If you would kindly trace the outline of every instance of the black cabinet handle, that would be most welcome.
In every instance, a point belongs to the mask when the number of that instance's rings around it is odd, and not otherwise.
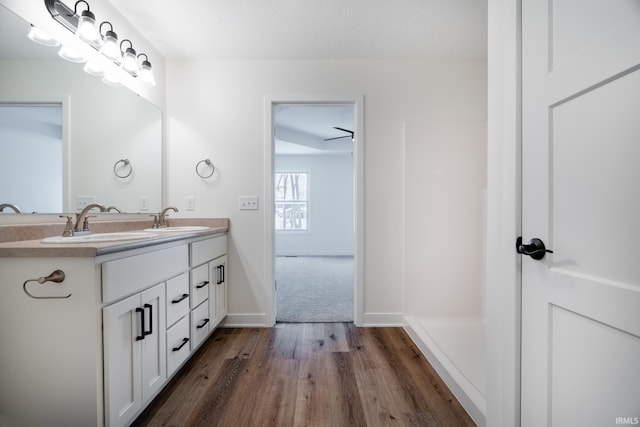
[[[176,347],[173,347],[172,351],[174,352],[178,351],[183,348],[185,344],[189,342],[189,338],[187,338],[185,337],[180,345]]]
[[[197,287],[198,289],[203,288],[203,287],[208,285],[209,283],[209,281],[205,281],[200,284],[201,285],[196,285],[196,289]]]
[[[144,322],[143,325],[143,336],[150,335],[153,333],[153,318],[152,305],[150,304],[144,304],[144,309],[148,308],[149,310],[149,330],[147,331],[144,330]],[[144,319],[144,315],[143,313],[143,317]]]
[[[180,298],[172,300],[171,303],[174,304],[180,303],[180,302],[189,297],[189,294],[184,293]]]
[[[220,265],[221,271],[222,274],[220,275],[222,276],[221,281],[223,284],[225,281],[225,264],[221,264],[223,265]]]
[[[201,325],[197,325],[196,328],[199,329],[203,328],[209,321],[211,319],[206,318]]]
[[[141,325],[141,335],[137,336],[136,337],[136,341],[139,341],[144,339],[145,333],[144,310],[139,307],[135,309],[135,313],[140,313]]]
[[[217,285],[219,285],[225,282],[225,268],[224,264],[221,264],[216,267],[218,270],[219,271],[218,276]]]

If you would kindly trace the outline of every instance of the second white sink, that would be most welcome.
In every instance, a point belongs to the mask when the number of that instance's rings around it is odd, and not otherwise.
[[[62,243],[67,244],[92,243],[142,239],[147,239],[158,235],[146,232],[115,232],[113,233],[100,233],[68,237],[56,236],[46,238],[41,240],[41,243],[60,244]]]
[[[181,232],[200,231],[207,230],[211,228],[207,226],[172,226],[174,227],[168,226],[170,227],[156,228],[148,228],[143,231],[150,232]]]

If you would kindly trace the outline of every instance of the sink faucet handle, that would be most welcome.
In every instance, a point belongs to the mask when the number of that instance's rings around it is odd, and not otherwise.
[[[62,235],[64,237],[69,237],[73,236],[74,233],[73,228],[73,217],[71,216],[64,215],[60,215],[60,218],[66,218],[66,223],[65,228]]]
[[[159,224],[158,219],[158,215],[149,215],[149,216],[154,218],[152,228],[158,228]]]
[[[86,215],[84,218],[82,227],[82,231],[89,231],[89,218],[94,218],[98,216],[92,215]]]

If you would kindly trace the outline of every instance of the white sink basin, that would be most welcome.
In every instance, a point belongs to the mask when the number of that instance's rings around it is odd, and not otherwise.
[[[124,241],[128,240],[145,239],[157,236],[158,235],[146,232],[116,232],[112,233],[100,233],[68,237],[56,236],[46,238],[41,240],[41,243],[60,244],[62,243],[67,244],[92,243],[101,242]]]
[[[148,228],[143,231],[150,232],[181,232],[200,231],[207,230],[211,228],[207,226],[172,226],[174,227],[152,228]]]

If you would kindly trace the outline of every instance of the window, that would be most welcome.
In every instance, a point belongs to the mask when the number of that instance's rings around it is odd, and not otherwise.
[[[308,172],[276,172],[274,181],[275,185],[275,230],[286,231],[306,231],[309,229],[308,218]]]

